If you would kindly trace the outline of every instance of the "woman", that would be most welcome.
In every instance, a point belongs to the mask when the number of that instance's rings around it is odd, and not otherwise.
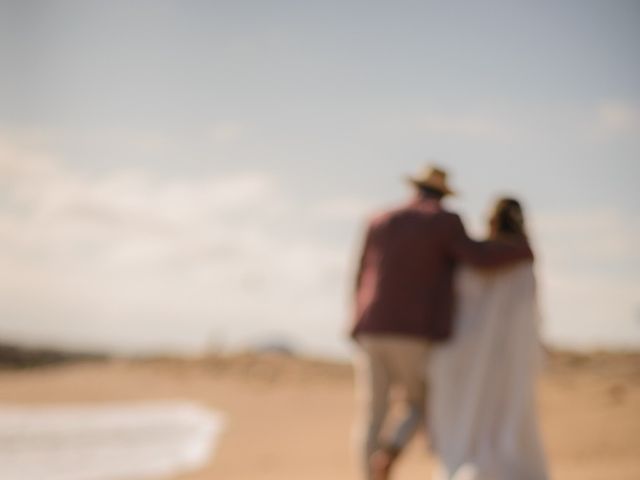
[[[456,287],[457,302],[454,339],[434,349],[429,364],[430,403],[428,423],[434,448],[441,461],[441,466],[436,478],[442,480],[546,480],[548,476],[538,429],[535,401],[535,380],[541,357],[541,350],[538,328],[539,313],[536,299],[534,270],[531,262],[525,262],[502,269],[488,272],[462,267],[457,274]],[[498,201],[490,220],[490,237],[496,240],[509,241],[526,236],[521,206],[515,199],[505,198]]]

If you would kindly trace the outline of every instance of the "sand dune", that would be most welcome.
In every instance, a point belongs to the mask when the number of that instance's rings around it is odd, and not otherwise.
[[[200,471],[176,477],[175,480],[270,480],[344,480],[357,478],[351,440],[351,428],[355,413],[352,374],[348,365],[283,356],[246,354],[229,357],[212,357],[195,360],[163,359],[140,361],[113,360],[101,363],[81,363],[41,369],[0,371],[0,403],[26,405],[59,405],[71,403],[93,405],[142,400],[188,400],[226,413],[228,422],[215,458]],[[556,354],[549,361],[540,386],[540,403],[544,437],[554,478],[561,480],[635,480],[640,478],[640,355],[578,354]],[[427,478],[434,460],[426,452],[424,439],[417,438],[397,469],[397,480]]]

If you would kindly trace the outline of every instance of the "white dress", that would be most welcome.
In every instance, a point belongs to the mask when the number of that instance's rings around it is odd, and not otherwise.
[[[452,340],[433,349],[428,371],[429,388],[428,425],[433,447],[441,462],[436,480],[547,480],[548,475],[538,428],[535,387],[541,356],[538,328],[539,312],[536,299],[534,271],[531,263],[522,263],[515,266],[489,273],[462,267],[456,274],[456,299],[455,333]]]

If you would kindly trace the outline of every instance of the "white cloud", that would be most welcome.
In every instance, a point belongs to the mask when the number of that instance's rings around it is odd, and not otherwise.
[[[301,343],[327,347],[339,337],[346,323],[348,286],[362,223],[378,205],[367,199],[350,196],[326,199],[313,205],[298,205],[280,186],[277,178],[259,171],[245,171],[232,174],[177,178],[158,177],[145,170],[122,169],[106,174],[90,175],[68,167],[45,151],[27,147],[31,140],[0,135],[0,272],[0,335],[56,342],[76,342],[128,349],[156,345],[199,347],[212,340],[214,334],[229,342],[282,331]],[[638,311],[640,258],[640,218],[611,208],[592,211],[542,213],[531,220],[538,253],[549,336],[554,342],[601,343],[640,342],[635,316]],[[340,230],[340,238],[330,236]]]
[[[22,183],[26,180],[35,181],[42,179],[44,177],[54,174],[55,170],[54,164],[50,156],[39,152],[28,151],[17,142],[10,141],[9,139],[0,135],[0,185],[4,185],[9,186],[16,183]]]
[[[178,179],[157,178],[145,171],[122,170],[93,177],[70,169],[49,156],[15,146],[10,139],[3,138],[0,159],[1,184],[0,197],[7,199],[0,206],[0,315],[4,320],[0,334],[59,342],[75,341],[125,349],[148,346],[162,342],[176,346],[203,346],[213,332],[223,332],[231,340],[279,329],[308,342],[307,331],[321,330],[329,340],[344,321],[342,284],[347,266],[344,251],[295,232],[298,222],[313,213],[313,207],[295,206],[280,189],[275,178],[261,171]]]
[[[543,214],[534,218],[534,229],[544,237],[548,245],[553,246],[554,261],[573,258],[591,263],[620,262],[627,262],[632,259],[640,262],[640,252],[637,247],[640,243],[640,220],[637,216],[612,209],[602,208],[589,211],[561,212]]]
[[[598,120],[601,127],[605,132],[610,134],[621,133],[640,134],[640,109],[635,106],[623,101],[616,101],[610,100],[602,103],[598,108]]]
[[[354,197],[345,196],[341,197],[328,199],[316,205],[313,212],[324,218],[334,220],[338,220],[354,222],[360,222],[372,214],[377,206],[374,201],[360,197]]]
[[[594,274],[582,274],[560,269],[555,269],[547,265],[542,276],[543,298],[547,315],[546,329],[547,336],[551,342],[567,346],[592,347],[622,347],[638,349],[640,345],[640,325],[637,320],[640,307],[640,285],[639,281]]]
[[[640,243],[640,219],[633,215],[609,209],[591,211],[557,212],[534,216],[532,228],[538,252],[543,299],[548,318],[546,329],[550,340],[563,345],[640,347],[640,325],[637,320],[640,303],[640,253],[637,248]]]

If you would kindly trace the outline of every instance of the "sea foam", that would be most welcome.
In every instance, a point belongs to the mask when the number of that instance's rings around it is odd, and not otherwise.
[[[185,402],[139,403],[34,407],[0,405],[0,479],[5,480],[105,480],[166,478],[176,474],[201,468],[210,460],[225,424],[223,415],[194,404]]]

